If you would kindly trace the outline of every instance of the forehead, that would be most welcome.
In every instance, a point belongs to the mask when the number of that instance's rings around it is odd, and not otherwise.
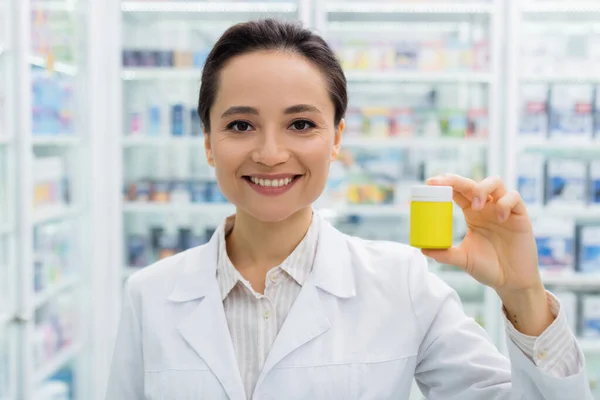
[[[328,106],[333,111],[333,105],[329,98],[325,76],[318,67],[299,54],[289,51],[258,51],[237,56],[230,60],[220,72],[218,90],[215,103],[215,108],[226,107],[233,105],[252,105],[260,107],[260,103],[273,102],[284,107],[293,104],[313,104],[327,111]]]

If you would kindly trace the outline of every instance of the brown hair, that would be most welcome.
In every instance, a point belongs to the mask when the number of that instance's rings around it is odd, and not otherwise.
[[[334,123],[338,125],[346,112],[348,99],[345,75],[334,53],[323,38],[302,27],[299,23],[285,22],[272,19],[266,19],[236,24],[226,30],[213,47],[207,58],[202,74],[202,82],[199,95],[198,113],[206,132],[210,132],[210,122],[209,117],[210,109],[214,103],[218,87],[219,72],[230,59],[236,56],[259,50],[274,50],[278,49],[292,51],[301,55],[321,69],[328,82],[328,91],[335,108]]]

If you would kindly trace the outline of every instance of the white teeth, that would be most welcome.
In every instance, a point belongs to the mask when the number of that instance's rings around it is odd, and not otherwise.
[[[277,180],[261,179],[254,177],[250,177],[250,180],[255,184],[266,187],[280,187],[285,186],[289,184],[293,181],[293,178],[289,178],[281,179]]]

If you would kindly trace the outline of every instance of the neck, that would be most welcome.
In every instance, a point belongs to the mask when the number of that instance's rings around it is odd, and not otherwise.
[[[276,222],[263,222],[240,210],[236,212],[235,222],[231,233],[226,240],[228,254],[231,261],[238,269],[258,269],[266,271],[280,264],[289,256],[302,240],[306,234],[312,221],[312,208],[308,207],[299,211],[282,221]]]

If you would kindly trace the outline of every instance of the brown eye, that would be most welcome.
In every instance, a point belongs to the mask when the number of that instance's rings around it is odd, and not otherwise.
[[[227,129],[232,130],[238,132],[248,132],[252,130],[253,130],[253,128],[251,124],[245,121],[232,121],[227,127]]]
[[[315,127],[315,124],[307,120],[299,120],[295,121],[291,124],[290,129],[297,131],[306,131],[310,129]]]

